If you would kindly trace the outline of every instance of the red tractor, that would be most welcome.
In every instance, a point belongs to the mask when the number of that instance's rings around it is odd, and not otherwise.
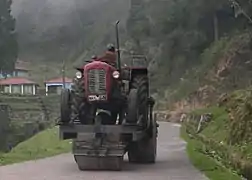
[[[105,62],[99,61],[90,61],[81,68],[77,68],[78,72],[76,73],[71,90],[63,89],[61,96],[61,111],[60,132],[61,139],[73,139],[73,152],[75,160],[80,170],[96,169],[121,170],[124,155],[127,151],[130,162],[141,163],[155,163],[156,156],[157,124],[156,120],[153,116],[153,107],[155,102],[153,98],[149,96],[149,83],[147,65],[147,59],[143,56],[132,55],[132,66],[121,68],[119,47],[118,30],[116,25],[118,52],[117,68]]]

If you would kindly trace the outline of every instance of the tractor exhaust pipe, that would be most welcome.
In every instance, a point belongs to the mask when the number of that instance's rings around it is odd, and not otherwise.
[[[118,26],[120,22],[119,19],[116,23],[115,27],[116,29],[116,39],[117,53],[118,57],[117,58],[117,67],[120,73],[121,71],[121,64],[120,49],[119,35],[119,31]]]

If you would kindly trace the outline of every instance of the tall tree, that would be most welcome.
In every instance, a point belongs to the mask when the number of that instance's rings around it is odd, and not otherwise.
[[[16,35],[15,26],[15,20],[11,14],[11,7],[12,1],[10,0],[0,0],[0,71],[6,72],[10,72],[14,67],[15,62],[17,58],[18,52],[18,47]]]
[[[145,8],[145,1],[143,0],[131,0],[131,8],[129,13],[130,15],[128,19],[127,20],[127,27],[128,33],[133,40],[136,46],[135,49],[136,51],[141,52],[142,50],[141,43],[140,43],[142,38],[143,40],[144,38],[149,36],[150,32],[150,24],[149,20],[146,15],[144,10]]]

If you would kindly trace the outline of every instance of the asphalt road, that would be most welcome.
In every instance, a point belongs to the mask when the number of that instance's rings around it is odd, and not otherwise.
[[[102,171],[85,171],[83,172],[79,171],[75,163],[71,154],[65,154],[50,158],[6,166],[0,167],[0,180],[206,180],[208,179],[192,166],[186,154],[185,149],[186,143],[179,138],[179,127],[176,125],[168,123],[160,123],[158,142],[157,162],[153,165],[134,165],[128,164],[126,156],[125,157],[124,170],[120,172]]]

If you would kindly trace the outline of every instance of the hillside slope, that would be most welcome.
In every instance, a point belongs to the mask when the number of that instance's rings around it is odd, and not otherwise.
[[[200,106],[216,102],[217,98],[224,93],[228,93],[238,89],[243,89],[249,87],[251,84],[251,61],[252,53],[251,49],[252,39],[251,35],[247,32],[243,32],[235,35],[231,37],[225,37],[214,43],[201,54],[201,64],[197,65],[185,75],[181,81],[173,86],[173,90],[167,90],[166,97],[170,97],[170,102],[175,102],[182,99]]]
[[[163,102],[162,106],[176,102],[187,98],[192,99],[192,97],[202,96],[206,91],[210,94],[217,94],[245,87],[251,83],[249,79],[250,73],[251,41],[251,28],[250,23],[252,4],[247,1],[239,0],[235,0],[236,5],[230,1],[221,0],[217,2],[202,0],[191,1],[187,0],[180,0],[176,1],[170,0],[166,1],[144,0],[137,0],[131,9],[127,29],[131,38],[139,46],[135,47],[146,53],[152,60],[150,64],[152,93],[159,95],[159,99]]]
[[[55,124],[57,119],[59,118],[59,100],[60,100],[59,96],[48,96],[44,97],[34,96],[17,96],[5,95],[1,94],[0,97],[1,118],[0,125],[0,151],[7,151],[21,142],[41,131]]]

